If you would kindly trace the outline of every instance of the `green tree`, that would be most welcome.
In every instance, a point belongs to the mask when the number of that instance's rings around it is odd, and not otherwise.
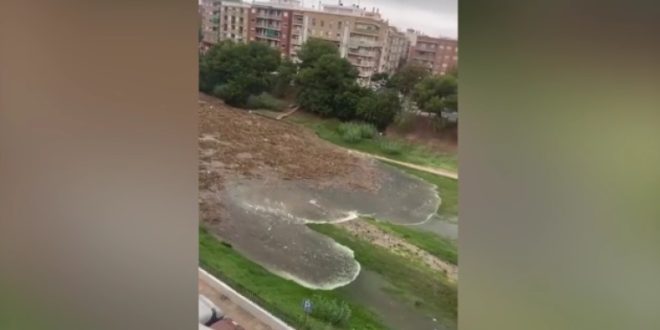
[[[236,44],[229,41],[218,43],[205,54],[200,57],[199,71],[200,69],[199,87],[202,91],[213,94],[224,99],[229,105],[244,106],[249,95],[257,95],[272,88],[274,80],[274,73],[280,64],[280,56],[278,51],[262,43]]]
[[[279,97],[283,97],[287,95],[292,92],[293,88],[292,84],[295,79],[297,71],[297,66],[289,59],[282,61],[277,70],[277,74],[273,90],[273,94]]]
[[[413,100],[417,103],[418,107],[424,111],[439,114],[444,110],[457,111],[458,106],[457,93],[457,78],[450,74],[442,76],[431,76],[427,77],[415,86],[412,96]]]
[[[414,89],[415,85],[431,74],[428,69],[423,66],[412,63],[414,64],[409,64],[403,67],[396,73],[395,73],[391,79],[391,85],[403,94],[403,95],[408,96]]]
[[[357,105],[356,116],[366,122],[374,124],[379,130],[383,130],[393,121],[395,117],[401,110],[401,102],[397,92],[393,90],[385,90],[385,91],[364,96],[360,100]]]
[[[320,57],[311,65],[300,70],[297,81],[300,91],[298,95],[298,102],[305,110],[325,116],[340,117],[348,120],[352,115],[351,105],[356,104],[358,99],[364,91],[357,86],[356,79],[358,75],[357,70],[346,60],[341,58],[335,54],[325,54]]]
[[[301,49],[298,53],[298,57],[301,61],[300,65],[301,69],[304,68],[308,68],[314,65],[322,56],[327,55],[332,55],[339,56],[339,51],[337,46],[331,42],[326,40],[316,38],[312,38],[305,42]]]

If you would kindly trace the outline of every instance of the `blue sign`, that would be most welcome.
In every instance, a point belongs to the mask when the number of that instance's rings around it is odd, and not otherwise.
[[[303,310],[306,312],[304,313],[310,314],[312,310],[312,302],[308,299],[304,299],[303,304]]]

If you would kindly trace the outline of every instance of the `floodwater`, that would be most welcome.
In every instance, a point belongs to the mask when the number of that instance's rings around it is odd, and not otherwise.
[[[441,216],[436,214],[429,219],[429,221],[423,223],[418,225],[414,225],[413,228],[414,228],[434,233],[440,236],[454,240],[458,239],[458,219],[454,217]]]
[[[455,327],[442,324],[441,317],[436,315],[431,315],[418,309],[410,302],[393,293],[397,289],[378,273],[367,270],[362,270],[358,277],[348,285],[338,289],[341,293],[349,299],[360,304],[367,306],[372,310],[377,311],[383,322],[393,329],[437,330],[446,330],[455,329]]]
[[[351,250],[308,228],[304,224],[349,221],[360,215],[370,216],[397,224],[415,225],[428,222],[439,206],[440,200],[435,186],[392,167],[377,162],[373,163],[382,173],[378,190],[373,192],[335,187],[320,187],[313,182],[264,179],[255,180],[245,179],[225,182],[225,188],[220,197],[228,214],[215,232],[240,252],[273,272],[307,287],[317,289],[332,289],[346,285],[354,280],[360,272],[360,265],[355,259]]]

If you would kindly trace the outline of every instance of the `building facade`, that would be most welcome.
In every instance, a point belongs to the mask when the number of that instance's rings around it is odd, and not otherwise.
[[[443,75],[458,66],[458,41],[453,39],[445,38],[438,38],[422,35],[415,35],[414,43],[411,44],[408,56],[408,61],[412,63],[416,63],[426,67],[435,74]]]
[[[251,5],[249,17],[249,41],[263,42],[279,50],[284,57],[290,54],[291,45],[290,41],[291,37],[292,20],[295,4],[272,2],[256,2]]]
[[[405,59],[408,52],[408,40],[405,35],[393,26],[389,26],[386,36],[382,59],[381,57],[379,72],[390,74],[395,73]]]
[[[436,74],[444,74],[457,65],[457,40],[429,37],[410,29],[403,34],[383,19],[376,7],[370,10],[356,6],[326,5],[319,8],[309,8],[301,6],[300,0],[275,0],[248,3],[237,0],[201,0],[200,11],[202,22],[202,45],[211,45],[223,40],[232,40],[236,42],[246,42],[250,41],[263,42],[279,50],[283,56],[297,61],[299,52],[303,44],[311,38],[323,39],[336,45],[340,55],[356,67],[359,73],[359,79],[363,82],[369,81],[370,77],[377,73],[393,74],[404,60],[424,65]]]
[[[217,43],[220,39],[220,11],[221,1],[217,0],[201,0],[199,5],[200,9],[201,22],[202,46],[205,48]]]
[[[247,42],[249,38],[250,5],[239,1],[222,1],[220,7],[220,29],[219,40],[231,40],[235,42]]]

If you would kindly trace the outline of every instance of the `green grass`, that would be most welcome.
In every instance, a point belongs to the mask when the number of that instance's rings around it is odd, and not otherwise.
[[[296,283],[273,274],[261,266],[241,255],[231,248],[218,240],[204,229],[200,229],[199,238],[199,255],[201,267],[230,285],[237,290],[289,324],[299,329],[337,329],[324,322],[313,317],[309,318],[305,327],[304,322],[304,314],[301,307],[302,299],[316,297],[322,297],[329,300],[344,301],[343,297],[335,291],[312,290],[301,286]],[[349,303],[351,315],[347,329],[382,329],[386,328],[373,313],[362,306]]]
[[[400,237],[413,245],[422,249],[439,258],[452,264],[457,265],[458,259],[457,248],[455,242],[449,239],[444,238],[434,233],[424,231],[408,226],[398,225],[369,219],[368,221],[375,225],[386,232]]]
[[[429,268],[420,262],[396,254],[382,247],[373,245],[334,225],[328,224],[308,224],[309,227],[332,238],[338,242],[350,248],[354,251],[356,259],[366,268],[379,273],[398,289],[398,293],[401,299],[405,299],[418,307],[435,314],[443,316],[447,323],[455,324],[457,317],[457,290],[455,286],[447,281],[443,274]]]
[[[339,128],[342,123],[336,119],[323,119],[316,116],[304,113],[298,113],[287,118],[288,121],[305,126],[314,130],[319,137],[335,144],[348,148],[385,157],[404,162],[407,162],[423,166],[435,167],[453,171],[457,171],[457,159],[456,155],[433,152],[420,145],[412,144],[402,139],[397,139],[385,137],[373,139],[362,139],[356,142],[348,142],[343,139]]]

